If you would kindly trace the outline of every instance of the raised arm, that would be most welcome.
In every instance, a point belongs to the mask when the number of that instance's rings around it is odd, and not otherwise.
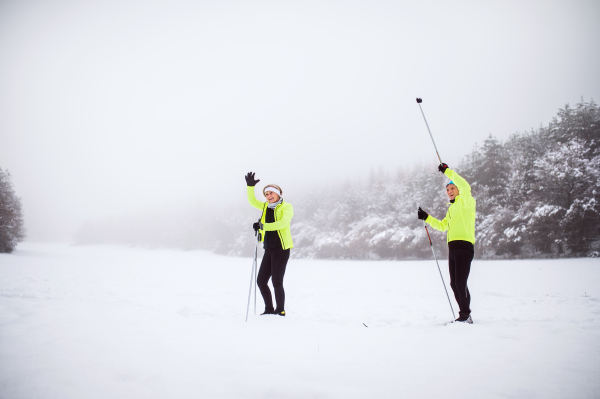
[[[255,180],[255,173],[249,172],[245,177],[247,185],[247,195],[248,201],[250,205],[262,211],[264,207],[264,203],[258,200],[255,196],[254,190],[255,186],[260,180]]]
[[[454,184],[455,184],[459,191],[459,195],[471,196],[471,188],[467,181],[457,173],[453,169],[447,168],[444,173],[447,177],[451,179]]]
[[[260,210],[263,210],[264,204],[264,202],[259,201],[255,196],[254,190],[254,186],[248,186],[247,189],[247,194],[248,202],[249,202],[251,206]]]

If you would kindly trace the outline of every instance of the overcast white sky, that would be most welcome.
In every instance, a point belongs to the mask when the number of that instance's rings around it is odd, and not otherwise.
[[[548,123],[560,107],[581,100],[600,99],[600,1],[287,1],[113,1],[3,0],[0,7],[0,167],[11,171],[17,192],[22,197],[29,236],[32,240],[68,239],[84,220],[198,198],[212,202],[216,212],[228,213],[226,198],[245,195],[243,174],[255,170],[262,183],[279,183],[290,201],[302,191],[355,176],[366,177],[373,167],[391,170],[421,162],[437,167],[437,158],[415,99],[419,95],[442,159],[452,166],[490,133],[501,138]]]

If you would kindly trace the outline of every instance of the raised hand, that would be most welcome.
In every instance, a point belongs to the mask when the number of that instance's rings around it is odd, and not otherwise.
[[[245,177],[245,179],[248,187],[249,186],[254,186],[261,180],[255,180],[255,173],[253,172],[249,172]]]
[[[428,217],[429,215],[419,207],[418,210],[418,219],[423,220],[425,221]]]
[[[448,164],[442,163],[438,166],[438,170],[443,173],[445,173],[445,170],[449,168]]]

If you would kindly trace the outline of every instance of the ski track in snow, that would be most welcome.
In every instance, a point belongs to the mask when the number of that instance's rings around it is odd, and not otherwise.
[[[244,323],[252,259],[223,257],[200,251],[150,250],[103,246],[73,247],[67,245],[23,243],[13,255],[0,254],[0,398],[365,398],[599,398],[600,390],[600,259],[500,261],[474,261],[469,281],[474,325],[448,324],[452,316],[434,260],[405,262],[290,260],[285,279],[287,317],[255,315],[252,301],[248,323]],[[440,261],[448,291],[452,295],[445,261]],[[262,299],[257,295],[257,314],[262,312]]]

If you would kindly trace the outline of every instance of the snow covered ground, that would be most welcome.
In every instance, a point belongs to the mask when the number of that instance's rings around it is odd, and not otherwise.
[[[254,315],[252,307],[248,322],[244,323],[251,266],[250,258],[229,258],[200,251],[150,250],[98,246],[72,247],[66,245],[23,243],[13,255],[0,254],[0,398],[63,398],[438,398],[600,398],[600,259],[504,261],[474,261],[470,281],[474,325],[444,324],[453,318],[434,261],[394,262],[291,260],[286,273],[287,317]],[[448,284],[446,261],[440,263]]]

